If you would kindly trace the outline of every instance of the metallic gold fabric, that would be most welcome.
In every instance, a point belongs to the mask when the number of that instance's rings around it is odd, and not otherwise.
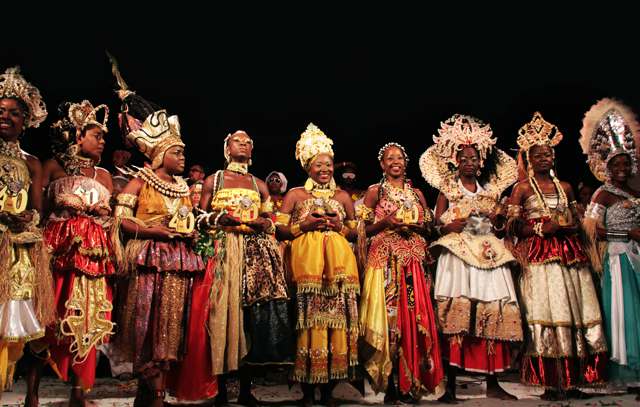
[[[74,354],[74,363],[81,363],[86,359],[92,348],[96,347],[102,343],[108,336],[113,334],[114,325],[108,318],[106,314],[111,312],[113,307],[107,296],[107,285],[105,277],[90,278],[83,274],[77,274],[73,281],[73,286],[70,298],[66,301],[66,317],[61,321],[60,328],[62,334],[73,338],[69,351]]]
[[[516,261],[511,252],[507,250],[504,244],[492,234],[484,235],[476,235],[466,232],[461,233],[450,233],[442,237],[432,244],[432,247],[436,246],[440,246],[444,247],[468,264],[475,267],[483,269],[491,269]]]
[[[521,288],[524,312],[527,320],[529,338],[527,355],[549,357],[584,357],[589,354],[599,353],[607,350],[599,305],[590,270],[586,267],[566,267],[556,262],[540,265],[531,265],[521,278]]]

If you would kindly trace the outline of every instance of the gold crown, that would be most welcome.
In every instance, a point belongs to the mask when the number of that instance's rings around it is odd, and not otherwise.
[[[517,143],[521,149],[527,151],[532,147],[536,145],[548,145],[552,147],[556,146],[562,140],[563,136],[562,134],[556,126],[546,121],[539,112],[535,112],[531,121],[522,126],[519,130],[518,134]]]
[[[27,106],[28,110],[25,120],[25,127],[38,127],[44,121],[47,116],[46,106],[43,101],[39,91],[35,86],[26,81],[20,73],[19,67],[7,68],[4,74],[0,75],[0,98],[15,98],[20,100]]]
[[[73,103],[69,108],[68,115],[71,122],[77,131],[81,131],[89,125],[93,124],[101,128],[104,132],[108,132],[107,125],[109,111],[108,106],[103,104],[95,107],[87,100],[84,100],[80,103]],[[97,112],[102,109],[104,112],[104,117],[102,122],[97,121]]]
[[[452,117],[441,123],[438,132],[439,136],[433,136],[433,140],[436,146],[436,151],[446,162],[457,166],[457,153],[465,146],[474,146],[478,152],[480,160],[480,167],[484,167],[484,161],[496,142],[490,126],[479,119],[468,115],[454,114]]]
[[[306,169],[307,169],[312,159],[319,154],[324,153],[329,155],[333,158],[334,154],[332,147],[333,141],[329,138],[317,127],[312,123],[310,123],[302,134],[296,145],[295,158],[300,161],[301,165]]]
[[[140,128],[129,133],[126,137],[133,144],[148,158],[152,161],[152,168],[155,169],[161,167],[165,151],[174,146],[184,146],[180,133],[180,125],[177,116],[168,116],[166,110],[160,110],[153,113],[147,117]]]

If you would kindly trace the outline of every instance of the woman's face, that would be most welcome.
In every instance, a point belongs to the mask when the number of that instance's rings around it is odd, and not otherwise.
[[[395,146],[391,146],[385,150],[382,159],[380,163],[385,175],[392,178],[399,178],[403,176],[405,172],[406,166],[406,160],[404,155],[401,149]]]
[[[2,98],[0,101],[0,136],[6,140],[16,140],[24,130],[26,115],[23,105],[17,100],[12,98]]]
[[[621,154],[614,157],[609,161],[607,166],[609,171],[610,176],[612,181],[623,184],[627,182],[632,172],[632,163],[630,157],[626,154]]]
[[[272,174],[267,180],[267,184],[270,194],[275,195],[275,194],[279,194],[281,193],[282,181],[279,175],[275,174]]]
[[[185,168],[185,161],[184,146],[173,146],[166,151],[164,156],[163,165],[164,168],[169,174],[174,175],[183,173]]]
[[[104,150],[105,141],[104,138],[105,135],[102,129],[97,126],[88,126],[77,139],[77,142],[80,147],[80,149],[82,156],[91,158],[98,163]]]
[[[311,162],[310,167],[308,172],[311,179],[316,182],[320,184],[326,184],[330,182],[333,176],[334,169],[333,164],[333,160],[330,155],[322,153],[320,154]]]
[[[472,146],[468,146],[463,148],[460,152],[458,152],[457,158],[459,175],[466,177],[475,177],[480,167],[480,162],[479,155],[476,149]]]
[[[553,150],[550,146],[546,145],[537,145],[532,147],[529,151],[529,160],[534,172],[548,172],[553,168],[554,154]]]
[[[253,145],[251,138],[243,131],[238,131],[231,136],[227,142],[227,150],[231,158],[235,161],[247,161],[251,158]]]

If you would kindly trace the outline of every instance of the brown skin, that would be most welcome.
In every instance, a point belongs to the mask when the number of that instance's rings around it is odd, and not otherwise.
[[[401,150],[397,147],[392,146],[386,149],[380,162],[381,167],[388,183],[395,187],[400,188],[404,187],[404,176],[406,168],[406,158]],[[367,236],[373,236],[387,229],[398,230],[405,228],[417,233],[422,233],[425,229],[425,225],[406,225],[396,218],[396,211],[377,222],[366,226]],[[374,184],[368,188],[364,198],[364,205],[369,208],[373,209],[377,206],[380,187],[380,184]],[[413,188],[419,199],[424,211],[427,207],[426,201],[421,191],[417,188]]]
[[[331,180],[333,176],[333,160],[331,156],[327,154],[319,154],[310,164],[308,171],[309,178],[322,185],[328,184]],[[327,215],[318,217],[310,215],[300,223],[300,228],[302,232],[332,230],[338,232],[342,230],[343,225],[336,216],[331,216]],[[293,210],[296,204],[312,197],[314,197],[302,187],[298,187],[291,189],[285,196],[280,213],[290,214]],[[333,198],[342,204],[346,213],[346,220],[352,220],[356,217],[353,203],[349,194],[343,190],[336,190],[335,194]],[[278,225],[279,237],[283,240],[292,240],[295,238],[292,233],[289,226]],[[354,241],[358,237],[354,230],[350,230],[347,236],[347,240]]]
[[[0,100],[0,137],[6,142],[17,142],[20,135],[24,132],[25,128],[26,111],[24,105],[12,98],[4,98]],[[29,191],[28,209],[36,210],[42,214],[42,166],[38,158],[29,154],[24,153],[26,160],[26,164],[30,174],[31,184]],[[6,213],[0,214],[0,221],[7,225],[12,232],[17,233],[22,232],[32,219],[33,215],[31,211],[26,211],[18,215],[15,215]]]
[[[227,151],[232,162],[247,163],[251,159],[253,144],[246,132],[242,131],[237,131],[229,138],[227,146]],[[228,188],[241,188],[253,190],[253,176],[250,174],[241,174],[231,171],[224,170],[224,185]],[[215,173],[208,176],[204,181],[200,203],[200,207],[212,213],[211,202],[213,195],[213,189],[215,181]],[[253,229],[257,232],[263,232],[271,226],[271,222],[262,216],[253,221],[244,223]],[[237,226],[241,224],[237,219],[228,214],[224,214],[218,219],[218,224],[222,226]],[[269,194],[267,186],[262,180],[255,178],[261,198],[261,202],[265,202],[269,198]],[[211,222],[216,216],[211,216]]]
[[[477,186],[477,173],[480,168],[480,159],[477,150],[472,146],[466,146],[457,154],[458,175],[461,182],[466,189],[472,192],[476,192]],[[443,226],[441,230],[442,234],[455,233],[461,233],[466,225],[467,218],[457,219]],[[441,193],[437,197],[435,216],[438,221],[444,212],[448,209],[449,203],[445,195]],[[498,221],[494,211],[490,213],[485,214],[494,224]]]
[[[630,188],[627,183],[632,174],[632,164],[629,156],[625,154],[621,154],[611,159],[608,164],[608,168],[611,175],[610,183],[635,197],[639,197],[640,193]],[[593,202],[608,207],[618,202],[625,200],[626,198],[613,194],[605,190],[600,190],[598,194],[593,197]],[[629,238],[637,242],[640,242],[640,228],[634,228],[628,232]],[[598,226],[597,228],[598,238],[606,240],[606,229]]]
[[[277,174],[272,174],[266,181],[268,182],[266,182],[269,192],[271,196],[280,197],[281,195],[280,191],[282,186],[282,182],[280,178]]]
[[[122,230],[126,233],[132,236],[136,236],[140,239],[149,239],[161,241],[169,241],[175,239],[193,239],[194,233],[188,234],[180,233],[164,225],[160,225],[145,227],[139,225],[125,218],[122,222]],[[180,174],[184,171],[185,163],[184,147],[180,146],[173,146],[165,152],[162,166],[154,171],[157,176],[162,180],[171,183],[176,183],[172,176]],[[132,194],[138,196],[144,184],[143,180],[139,178],[133,178],[125,187],[121,193]]]
[[[529,152],[530,165],[534,172],[534,176],[543,193],[553,194],[557,193],[555,186],[550,175],[550,171],[553,167],[553,162],[554,156],[552,148],[545,145],[532,147]],[[528,180],[515,184],[510,199],[510,204],[517,205],[523,205],[526,200],[535,193]],[[568,234],[573,234],[577,232],[577,225],[562,226],[551,220],[546,220],[543,225],[542,231],[547,237],[557,233]],[[575,199],[571,185],[567,182],[559,181],[565,193],[569,202]],[[534,235],[533,227],[528,225],[524,225],[520,230],[520,237],[527,238]]]
[[[105,142],[104,137],[104,132],[97,126],[90,125],[77,136],[76,141],[80,148],[79,154],[83,157],[92,159],[95,162],[99,162],[103,151]],[[70,176],[65,171],[63,167],[57,160],[52,158],[46,161],[43,166],[43,188],[47,187],[49,183],[60,178]],[[81,174],[92,179],[95,175],[95,179],[109,190],[109,192],[113,192],[113,184],[111,174],[103,168],[97,167],[92,168],[81,168]],[[95,206],[96,207],[89,208],[88,212],[100,216],[105,216],[109,214],[109,210]],[[68,207],[65,211],[72,212]],[[48,201],[47,204],[52,204]]]

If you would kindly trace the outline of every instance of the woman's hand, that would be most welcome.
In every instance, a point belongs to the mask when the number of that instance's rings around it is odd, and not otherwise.
[[[302,232],[319,231],[324,231],[329,229],[330,222],[325,216],[321,216],[310,214],[305,218],[305,220],[300,223],[300,229]]]
[[[451,233],[461,233],[464,229],[466,227],[467,221],[466,219],[458,218],[459,219],[455,219],[451,222],[443,226],[442,226],[441,230],[443,235]]]

